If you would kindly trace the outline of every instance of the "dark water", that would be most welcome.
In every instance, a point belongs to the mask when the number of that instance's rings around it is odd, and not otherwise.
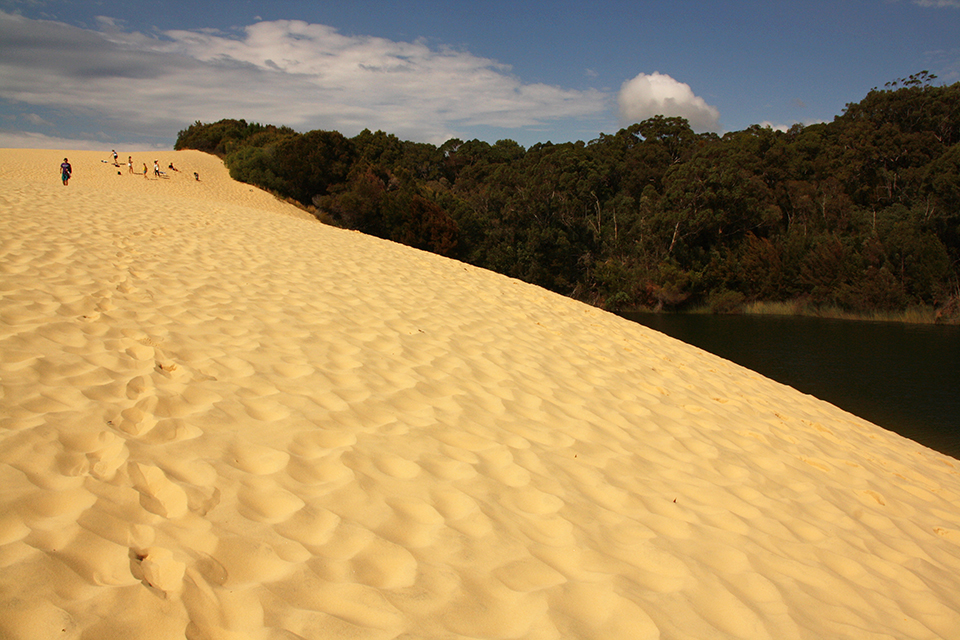
[[[821,399],[883,427],[955,458],[960,458],[960,327],[864,322],[795,317],[646,314],[623,314],[627,318],[715,354]]]

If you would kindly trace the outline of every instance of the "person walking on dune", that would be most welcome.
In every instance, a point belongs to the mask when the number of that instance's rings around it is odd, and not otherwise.
[[[64,186],[67,186],[70,178],[72,174],[72,167],[66,157],[63,162],[60,166],[61,170],[61,175],[62,181]]]
[[[132,156],[128,156],[128,172],[131,174],[135,174],[133,166]]]

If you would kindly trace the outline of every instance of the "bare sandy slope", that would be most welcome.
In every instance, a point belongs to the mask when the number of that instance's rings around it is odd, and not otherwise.
[[[0,638],[9,639],[155,640],[337,638],[750,638],[959,638],[960,630],[960,463],[761,376],[627,321],[516,281],[404,247],[321,225],[258,190],[230,181],[219,160],[196,152],[164,153],[182,170],[158,181],[106,165],[107,153],[1,150],[0,166]],[[57,166],[66,154],[76,169],[69,187],[61,186]]]

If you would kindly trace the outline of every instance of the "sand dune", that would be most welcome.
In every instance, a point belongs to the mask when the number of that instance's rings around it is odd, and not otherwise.
[[[0,150],[0,637],[7,639],[114,639],[529,638],[807,638],[960,638],[960,463],[743,368],[606,313],[495,274],[356,233],[326,227],[257,189],[230,181],[218,159],[195,152],[133,153],[136,164],[173,161],[182,171],[156,181],[107,165],[108,153]],[[60,185],[57,166],[66,154],[76,170],[69,186]]]

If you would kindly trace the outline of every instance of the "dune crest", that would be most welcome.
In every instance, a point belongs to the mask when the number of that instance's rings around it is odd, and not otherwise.
[[[135,165],[173,162],[181,170],[157,181],[111,166],[108,153],[0,149],[0,637],[21,640],[413,638],[960,638],[960,462],[726,361],[604,312],[493,273],[349,231],[329,228],[257,189],[231,181],[219,160],[197,152],[133,153]],[[75,168],[69,187],[60,183],[58,165],[66,154]]]

